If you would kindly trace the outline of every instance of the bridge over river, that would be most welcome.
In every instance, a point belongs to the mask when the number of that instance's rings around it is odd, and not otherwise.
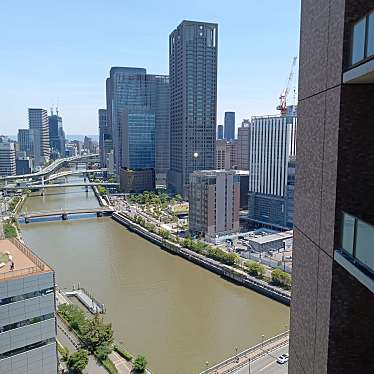
[[[95,208],[71,209],[64,209],[52,211],[42,211],[38,212],[34,211],[30,213],[24,213],[19,216],[20,221],[26,223],[30,223],[30,220],[37,218],[52,217],[58,217],[60,216],[62,220],[67,220],[69,215],[91,214],[95,214],[99,217],[106,215],[111,215],[113,212],[113,208],[109,207],[99,207]]]

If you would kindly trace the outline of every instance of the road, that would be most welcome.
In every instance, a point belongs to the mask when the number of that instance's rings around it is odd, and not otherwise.
[[[258,374],[256,373],[263,374],[288,374],[288,363],[284,364],[279,364],[275,361],[277,357],[284,353],[288,353],[288,346],[286,346],[273,351],[266,355],[258,359],[251,363],[251,369],[249,373],[248,365],[234,372],[236,374]]]

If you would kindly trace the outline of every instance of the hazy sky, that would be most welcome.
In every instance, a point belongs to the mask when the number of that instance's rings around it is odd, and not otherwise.
[[[27,107],[42,107],[47,109],[58,103],[66,133],[74,134],[97,134],[97,108],[105,108],[105,80],[111,66],[130,66],[146,68],[148,73],[168,74],[168,34],[184,19],[217,22],[219,26],[218,73],[218,124],[223,123],[223,111],[235,111],[237,124],[253,115],[270,114],[275,113],[279,95],[286,84],[293,56],[298,54],[300,5],[298,0],[234,0],[230,1],[218,0],[146,0],[140,1],[116,0],[0,0],[0,134],[16,134],[18,128],[27,128]]]

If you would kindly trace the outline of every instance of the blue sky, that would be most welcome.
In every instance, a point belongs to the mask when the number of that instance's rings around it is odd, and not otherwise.
[[[141,1],[115,0],[0,0],[0,134],[16,134],[18,128],[27,128],[27,107],[43,107],[47,109],[58,103],[67,134],[97,134],[97,109],[105,106],[105,80],[111,66],[130,66],[145,67],[149,73],[168,74],[168,34],[184,19],[217,22],[219,26],[218,77],[218,124],[222,123],[224,111],[235,111],[237,124],[253,115],[270,114],[275,113],[279,95],[286,84],[293,56],[298,55],[300,5],[298,0],[234,0],[230,1],[216,0],[145,0]]]

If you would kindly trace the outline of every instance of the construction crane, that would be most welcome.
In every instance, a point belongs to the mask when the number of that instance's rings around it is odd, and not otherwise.
[[[279,97],[280,102],[276,109],[280,111],[282,116],[287,114],[287,99],[289,92],[290,86],[294,75],[294,71],[296,64],[297,60],[297,56],[296,55],[293,59],[292,66],[291,64],[291,69],[286,87]]]

